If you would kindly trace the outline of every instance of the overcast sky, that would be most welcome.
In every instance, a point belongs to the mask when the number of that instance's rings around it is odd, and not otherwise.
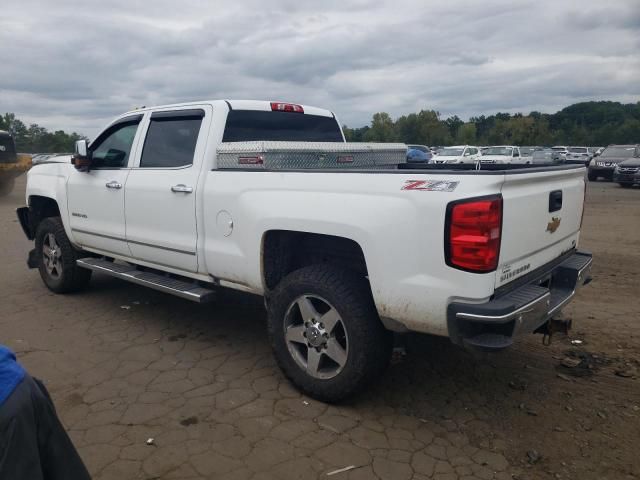
[[[93,137],[112,116],[137,106],[216,98],[239,98],[282,100],[330,108],[349,126],[365,126],[375,111],[388,111],[393,117],[423,109],[437,109],[444,117],[455,113],[465,119],[473,115],[537,110],[550,113],[577,101],[606,99],[632,103],[640,100],[640,0],[510,0],[450,0],[446,1],[402,0],[371,2],[360,0],[245,0],[100,0],[3,0],[0,7],[0,112],[12,111],[21,119],[53,129],[74,130]]]

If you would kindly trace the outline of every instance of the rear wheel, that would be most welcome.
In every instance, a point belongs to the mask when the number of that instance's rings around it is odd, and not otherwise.
[[[81,257],[80,253],[70,242],[65,231],[60,217],[51,217],[43,219],[37,227],[35,239],[39,272],[44,283],[50,290],[56,293],[68,293],[80,290],[87,286],[91,276],[91,270],[81,268],[76,265],[76,260]]]
[[[380,375],[389,362],[392,346],[392,333],[384,329],[379,319],[370,292],[368,283],[363,276],[347,270],[328,265],[315,265],[298,270],[285,277],[270,297],[268,315],[269,333],[276,360],[287,378],[303,392],[321,401],[336,402],[355,394]]]

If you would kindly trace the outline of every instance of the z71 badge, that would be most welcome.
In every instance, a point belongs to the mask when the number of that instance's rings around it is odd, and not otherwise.
[[[450,192],[454,191],[458,185],[460,181],[438,180],[407,180],[401,190],[435,191]]]

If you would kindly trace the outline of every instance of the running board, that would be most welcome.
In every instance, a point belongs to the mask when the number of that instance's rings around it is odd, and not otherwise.
[[[130,265],[120,264],[98,258],[90,258],[78,259],[76,262],[79,267],[85,268],[112,276],[133,283],[144,286],[189,300],[199,303],[203,303],[211,301],[215,299],[215,291],[202,287],[195,283],[191,283],[155,273],[145,271],[141,271]]]

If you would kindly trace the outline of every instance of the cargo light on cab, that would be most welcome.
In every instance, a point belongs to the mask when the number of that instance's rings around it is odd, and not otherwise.
[[[296,113],[304,113],[304,108],[300,105],[287,103],[275,102],[270,102],[271,110],[276,111]]]

